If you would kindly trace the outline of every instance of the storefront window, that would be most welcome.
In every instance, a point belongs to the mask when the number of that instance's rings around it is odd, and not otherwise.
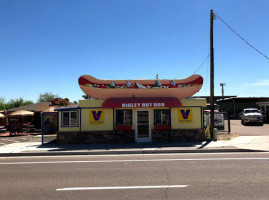
[[[155,110],[154,113],[154,123],[155,127],[157,125],[170,125],[170,110],[166,109],[162,109],[160,110]]]
[[[77,126],[78,124],[78,111],[63,111],[62,114],[62,126]]]
[[[132,110],[117,110],[116,113],[116,125],[119,126],[132,126]]]

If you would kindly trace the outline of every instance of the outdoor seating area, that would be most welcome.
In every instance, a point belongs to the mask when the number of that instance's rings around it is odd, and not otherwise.
[[[36,131],[35,125],[29,124],[25,124],[24,129],[24,131],[28,133],[32,133]]]
[[[25,110],[20,110],[4,115],[6,114],[1,114],[0,117],[1,121],[0,126],[0,134],[3,135],[3,134],[11,136],[20,135],[25,135],[33,133],[37,131],[36,127],[33,123],[34,112],[29,111]]]
[[[20,124],[22,123],[14,124],[16,123],[11,124],[13,123],[9,124],[5,126],[0,126],[0,134],[7,133],[9,133],[10,136],[19,135],[26,135],[30,133],[34,133],[39,131],[34,127],[36,126],[30,123]]]
[[[42,102],[25,105],[20,106],[11,108],[6,110],[0,110],[0,136],[12,136],[19,135],[40,134],[40,133],[47,134],[55,134],[58,129],[58,112],[54,111],[55,108],[68,107],[73,107],[78,105],[75,103],[69,103],[69,100],[66,98],[62,100],[58,98],[48,102]],[[64,100],[64,106],[62,104]]]
[[[6,116],[4,114],[0,113],[0,133],[3,133],[7,132],[6,128],[7,120]]]
[[[4,126],[0,126],[0,133],[6,133],[7,131],[6,127]]]
[[[27,124],[23,124],[23,125],[21,129],[18,127],[14,126],[11,129],[9,125],[5,126],[0,126],[0,136],[20,136],[25,135],[40,134],[41,132],[41,130],[35,128],[35,125]]]

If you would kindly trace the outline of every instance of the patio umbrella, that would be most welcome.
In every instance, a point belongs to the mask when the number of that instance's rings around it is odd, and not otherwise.
[[[33,116],[34,114],[35,113],[30,111],[24,110],[21,110],[13,112],[7,115],[10,117],[20,117]]]
[[[0,114],[0,118],[5,118],[6,116],[1,113]]]

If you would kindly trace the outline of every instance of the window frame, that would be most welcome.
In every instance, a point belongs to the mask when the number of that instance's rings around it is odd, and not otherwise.
[[[72,110],[68,111],[62,111],[61,116],[61,127],[78,127],[79,118],[79,114],[78,110]],[[76,113],[76,118],[75,122],[76,120],[76,125],[71,125],[71,121],[72,113]],[[64,122],[64,113],[68,113],[68,120],[69,118],[68,122],[68,125],[65,125]]]
[[[133,123],[133,113],[132,109],[127,109],[121,110],[123,109],[119,109],[117,110],[116,111],[116,122],[115,120],[116,124],[115,122],[116,127],[121,127],[119,126],[124,127],[130,127],[128,126],[132,127]],[[130,115],[131,119],[130,120],[130,124],[126,124],[126,126],[123,122],[123,124],[119,124],[117,120],[118,120],[118,112],[122,112],[121,111],[124,113],[123,115],[123,119],[125,122],[125,116],[126,118],[125,113],[124,111],[127,111],[131,112]]]
[[[171,110],[169,109],[154,109],[154,124],[155,128],[157,126],[167,126],[171,127]],[[168,124],[161,124],[163,123],[159,124],[156,123],[157,118],[156,114],[157,116],[157,112],[161,111],[161,121],[162,119],[162,111],[165,111],[163,110],[168,111],[168,120],[169,120]]]

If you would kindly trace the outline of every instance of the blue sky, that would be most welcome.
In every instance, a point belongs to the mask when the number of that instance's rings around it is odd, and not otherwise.
[[[209,21],[210,9],[224,20],[244,38],[266,55],[269,56],[269,0],[205,0],[201,1],[197,0],[44,0],[0,0],[0,35],[1,41],[0,56],[1,82],[0,97],[4,97],[7,101],[21,97],[36,102],[40,93],[51,92],[72,101],[81,99],[83,94],[78,84],[78,79],[81,75],[88,74],[101,79],[137,79],[141,78],[154,79],[158,73],[160,79],[183,79],[193,74],[203,62],[209,53]],[[215,75],[215,95],[221,95],[220,83],[226,83],[225,95],[237,95],[243,97],[269,97],[269,61],[248,46],[232,32],[219,20],[219,19],[214,21]],[[208,58],[204,65],[196,72],[204,77],[204,84],[201,90],[197,95],[209,95],[210,70],[210,63]]]

